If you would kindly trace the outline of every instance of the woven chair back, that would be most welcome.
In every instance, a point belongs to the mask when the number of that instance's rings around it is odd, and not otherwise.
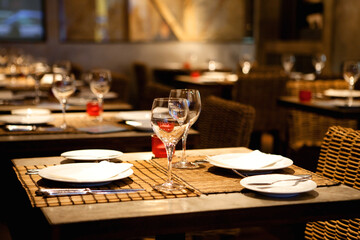
[[[202,110],[199,118],[197,122],[197,127],[200,133],[200,147],[203,148],[230,147],[239,147],[241,146],[248,147],[250,140],[250,138],[253,128],[255,116],[255,109],[251,106],[213,96],[209,96],[202,101]]]
[[[320,155],[316,172],[331,179],[336,180],[346,185],[360,190],[360,132],[350,128],[346,128],[338,126],[331,126],[327,132],[322,143]],[[313,240],[318,239],[360,239],[360,218],[355,218],[353,219],[344,219],[325,221],[311,222],[307,224],[305,232],[305,239]]]

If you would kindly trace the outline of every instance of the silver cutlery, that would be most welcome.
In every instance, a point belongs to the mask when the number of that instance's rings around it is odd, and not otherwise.
[[[40,196],[50,197],[63,196],[76,195],[97,194],[106,194],[125,193],[129,193],[141,191],[145,191],[145,189],[111,189],[97,190],[93,190],[89,188],[54,188],[52,189],[40,189],[36,191],[36,194]]]
[[[249,185],[272,185],[278,182],[287,181],[295,181],[295,185],[298,182],[302,181],[309,180],[311,179],[311,175],[307,174],[305,175],[296,175],[297,178],[286,179],[282,179],[271,182],[262,182],[246,183]]]

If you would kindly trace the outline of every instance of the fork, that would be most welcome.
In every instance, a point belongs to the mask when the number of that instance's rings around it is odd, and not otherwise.
[[[248,183],[248,185],[263,185],[265,186],[272,185],[278,182],[287,181],[295,181],[294,185],[296,185],[298,182],[311,179],[311,175],[307,174],[303,175],[295,175],[299,178],[286,179],[282,179],[271,182],[260,182]]]

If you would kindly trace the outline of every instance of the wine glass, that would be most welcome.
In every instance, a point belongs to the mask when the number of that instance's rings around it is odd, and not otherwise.
[[[349,95],[347,104],[349,107],[353,105],[353,96],[352,92],[354,88],[354,86],[359,77],[360,71],[360,63],[356,61],[346,61],[344,64],[343,71],[343,75],[345,80],[349,85]]]
[[[178,183],[173,182],[172,177],[172,160],[176,144],[177,144],[184,134],[189,124],[188,113],[188,103],[186,99],[182,98],[155,98],[152,105],[151,116],[151,124],[154,131],[160,140],[164,143],[167,155],[168,163],[168,169],[167,182],[154,186],[155,189],[162,192],[170,192],[180,190],[185,187]]]
[[[172,98],[183,98],[187,99],[188,103],[189,113],[188,112],[189,123],[182,138],[182,156],[180,161],[173,164],[173,167],[178,168],[195,168],[199,167],[199,165],[195,163],[191,162],[188,162],[186,158],[186,143],[188,132],[190,128],[197,120],[200,114],[201,110],[201,102],[200,93],[198,90],[192,89],[171,89],[169,97]]]
[[[61,73],[69,74],[71,70],[71,65],[70,61],[65,60],[63,61],[59,61],[53,64],[53,72],[59,73],[63,72]]]
[[[54,95],[59,101],[62,107],[63,121],[63,122],[60,127],[65,130],[67,127],[65,116],[66,106],[67,101],[68,97],[74,93],[76,89],[75,80],[74,75],[70,75],[63,73],[54,73],[53,76],[52,91]]]
[[[43,76],[50,71],[50,68],[45,61],[40,60],[33,63],[30,68],[30,74],[33,78],[35,81],[35,86],[34,84],[35,90],[35,97],[34,102],[35,104],[39,104],[40,102],[40,82]]]
[[[312,57],[312,63],[315,69],[316,74],[319,75],[320,75],[322,71],[325,66],[326,60],[326,56],[323,54],[317,54]]]
[[[252,67],[254,61],[253,61],[252,57],[249,54],[245,54],[240,58],[239,62],[241,69],[242,73],[244,74],[248,74],[250,71]]]
[[[102,118],[103,104],[103,99],[105,94],[109,92],[111,86],[111,82],[112,80],[110,71],[106,69],[95,69],[91,71],[90,76],[90,87],[91,91],[95,94],[98,100],[99,105],[100,109],[100,113],[98,117],[97,118],[101,123],[103,119],[104,118]]]
[[[284,54],[283,56],[282,54],[281,62],[282,60],[282,65],[285,71],[289,76],[295,63],[295,56],[291,54]]]

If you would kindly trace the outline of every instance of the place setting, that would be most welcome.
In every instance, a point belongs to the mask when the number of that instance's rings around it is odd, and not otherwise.
[[[153,131],[150,120],[151,118],[151,111],[145,110],[141,110],[137,111],[123,111],[118,113],[115,117],[118,120],[125,123],[125,124],[134,128],[137,130],[142,131],[149,132]]]

